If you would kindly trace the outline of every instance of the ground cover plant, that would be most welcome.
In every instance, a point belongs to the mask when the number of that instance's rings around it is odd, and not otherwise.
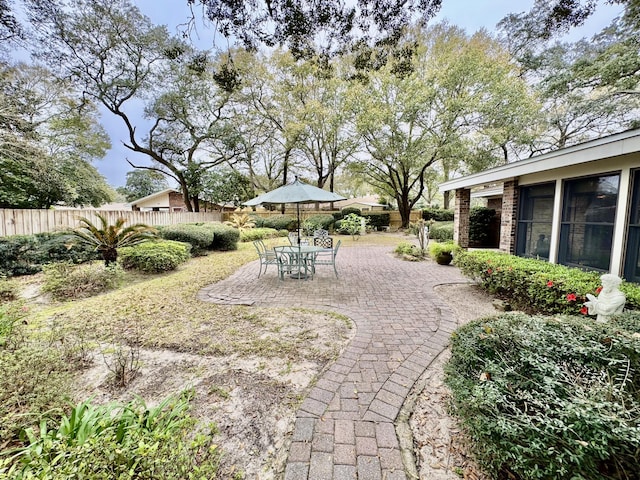
[[[507,300],[513,308],[529,312],[548,314],[586,314],[587,310],[582,305],[586,300],[586,294],[598,294],[600,286],[600,272],[584,271],[535,259],[523,258],[496,252],[482,251],[461,251],[456,254],[454,262],[464,274],[475,280],[490,293]],[[623,282],[620,288],[626,295],[626,308],[632,310],[640,310],[640,285]]]
[[[457,330],[452,337],[452,356],[445,368],[446,382],[452,391],[453,409],[472,440],[476,457],[485,470],[496,478],[529,479],[639,479],[640,475],[637,467],[640,448],[640,364],[640,314],[628,314],[621,319],[602,324],[575,317],[551,318],[518,314],[504,314],[498,317],[476,320]]]

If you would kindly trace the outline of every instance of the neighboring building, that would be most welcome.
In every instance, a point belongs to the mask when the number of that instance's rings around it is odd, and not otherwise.
[[[179,191],[172,189],[166,189],[131,202],[131,207],[133,211],[171,211],[173,212],[188,211],[182,195]]]
[[[500,250],[525,257],[538,257],[555,263],[612,273],[624,277],[629,281],[640,282],[640,130],[630,130],[482,172],[448,181],[440,185],[440,191],[455,191],[454,240],[463,247],[469,246],[469,206],[472,193],[487,186],[493,189],[501,183],[503,189],[501,207]]]
[[[353,208],[357,208],[363,211],[381,211],[385,209],[386,205],[377,202],[377,197],[373,196],[368,196],[364,197],[360,197],[334,202],[334,207],[341,210],[348,207]]]
[[[131,209],[135,211],[160,211],[183,212],[188,211],[182,195],[178,190],[172,189],[166,189],[136,200],[130,203]],[[200,210],[206,212],[234,211],[237,208],[231,204],[222,205],[213,204],[200,200]]]

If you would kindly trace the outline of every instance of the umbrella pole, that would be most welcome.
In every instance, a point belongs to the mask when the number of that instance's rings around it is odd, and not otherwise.
[[[300,235],[300,203],[296,203],[297,209],[297,243],[299,247],[301,242]]]

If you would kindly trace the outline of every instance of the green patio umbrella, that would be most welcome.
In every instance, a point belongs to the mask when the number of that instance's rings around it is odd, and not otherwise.
[[[300,242],[300,204],[306,203],[325,202],[331,202],[347,199],[335,193],[301,182],[297,177],[292,183],[284,185],[271,191],[265,193],[243,203],[248,206],[255,206],[263,204],[296,204],[297,209],[298,237],[298,245]]]

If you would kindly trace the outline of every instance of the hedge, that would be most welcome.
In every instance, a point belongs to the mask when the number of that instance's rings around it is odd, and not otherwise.
[[[283,230],[294,231],[297,227],[297,219],[289,215],[281,215],[265,217],[261,217],[256,215],[252,215],[251,218],[254,223],[256,228],[270,228],[278,230]]]
[[[251,242],[256,240],[260,240],[264,239],[277,237],[281,236],[281,231],[276,230],[271,228],[251,228],[240,230],[240,242]]]
[[[518,257],[504,253],[485,251],[458,252],[454,259],[455,265],[459,267],[463,274],[472,278],[491,293],[508,300],[514,308],[528,312],[547,314],[576,314],[585,313],[582,307],[588,293],[595,294],[600,285],[600,272],[586,271],[561,265],[552,264],[541,260]],[[626,309],[640,310],[640,284],[622,282],[620,289],[626,294]]]
[[[214,235],[213,231],[202,224],[177,224],[164,226],[159,229],[160,236],[165,239],[191,244],[191,254],[195,256],[204,255],[211,246],[214,239]]]
[[[376,230],[380,230],[384,227],[388,227],[390,224],[390,213],[374,212],[363,212],[362,216],[368,219],[368,226],[369,226]]]
[[[430,226],[429,231],[429,238],[440,242],[451,241],[453,240],[453,222],[435,222]]]
[[[168,240],[159,240],[146,242],[133,246],[120,249],[118,259],[123,268],[128,269],[134,269],[149,273],[158,273],[173,270],[190,258],[191,245],[188,243],[179,242]]]
[[[54,262],[70,262],[76,264],[82,263],[101,258],[100,254],[90,246],[73,241],[73,236],[68,232],[57,232],[32,235],[0,237],[0,276],[11,276],[28,275],[40,272],[44,264]]]
[[[425,220],[432,220],[442,222],[448,222],[454,220],[454,214],[453,210],[448,209],[436,208],[429,208],[431,207],[422,209],[422,218]]]
[[[616,318],[602,324],[580,318],[530,317],[524,314],[509,314],[473,321],[455,331],[451,341],[451,358],[445,366],[445,381],[452,393],[453,413],[458,416],[469,438],[475,459],[492,478],[582,480],[611,479],[638,479],[638,453],[640,449],[640,330],[626,330],[628,326],[640,327],[640,313],[635,313],[618,322]]]
[[[210,247],[211,250],[226,251],[235,250],[238,248],[238,244],[240,237],[240,233],[238,229],[219,223],[208,223],[203,225],[213,233],[213,241]]]
[[[491,240],[490,229],[496,214],[496,210],[483,207],[474,207],[470,209],[469,218],[469,240],[472,245],[480,247],[484,247],[489,246],[489,241]]]

